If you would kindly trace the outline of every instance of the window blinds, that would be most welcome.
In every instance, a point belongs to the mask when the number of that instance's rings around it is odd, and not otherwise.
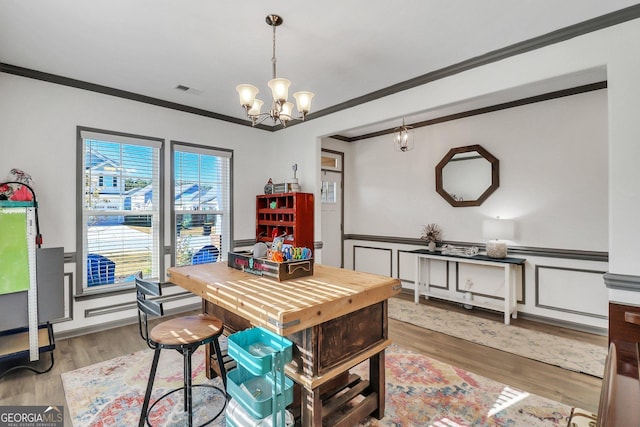
[[[179,266],[196,263],[220,261],[231,248],[231,163],[232,153],[228,151],[177,143],[173,147],[173,177],[174,193],[173,206],[176,242],[175,255],[175,264]]]
[[[82,218],[83,258],[86,265],[84,288],[105,287],[133,282],[134,273],[141,271],[146,278],[158,278],[160,274],[161,250],[160,238],[161,206],[160,162],[162,141],[158,140],[89,131],[82,132],[83,165]]]

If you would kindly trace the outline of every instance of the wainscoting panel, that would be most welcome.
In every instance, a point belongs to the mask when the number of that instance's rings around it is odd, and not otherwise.
[[[73,320],[73,272],[65,272],[64,275],[64,315],[63,317],[52,322],[53,323],[58,323]]]
[[[536,265],[535,272],[536,307],[601,318],[608,318],[608,292],[603,279],[604,271],[581,269],[575,269],[563,267]],[[589,298],[584,298],[584,295],[589,295]]]
[[[397,276],[401,281],[403,288],[408,289],[415,289],[415,281],[416,255],[407,250],[397,249],[397,259],[398,271]],[[452,264],[444,261],[431,260],[431,272],[430,283],[433,290],[439,289],[448,290],[451,286],[455,286],[455,283],[450,283],[450,277],[455,278],[455,271],[450,270]]]
[[[472,264],[458,263],[458,270],[456,287],[456,291],[461,292],[469,291],[476,295],[504,299],[504,269],[496,267]]]
[[[462,263],[458,264],[456,291],[461,292],[471,291],[475,296],[479,296],[497,299],[504,299],[504,269],[501,267]],[[514,267],[512,273],[512,280],[515,284],[516,294],[516,301],[521,304],[524,303],[524,267]]]
[[[445,290],[455,289],[455,271],[450,270],[453,265],[454,264],[447,261],[437,260],[429,260],[430,264],[430,278],[429,283],[431,292],[436,292],[440,289]],[[424,274],[420,281],[426,281]]]
[[[392,277],[392,249],[360,246],[353,246],[353,270],[358,271],[371,273]]]
[[[409,252],[405,250],[397,250],[397,273],[396,277],[400,279],[403,284],[403,287],[408,287],[404,284],[410,284],[411,290],[415,284],[415,271],[416,255]]]
[[[605,333],[608,325],[607,309],[608,295],[603,276],[608,268],[608,254],[604,252],[582,251],[557,248],[509,247],[510,256],[526,258],[526,264],[515,273],[518,312],[526,317],[590,332]],[[415,271],[416,255],[410,252],[415,249],[425,249],[424,241],[417,239],[382,236],[345,234],[345,268],[393,276],[400,279],[404,289],[413,291],[415,287]],[[504,278],[502,269],[476,267],[463,263],[431,261],[430,291],[434,297],[460,297],[464,294],[468,279],[472,282],[471,289],[474,300],[496,302],[503,298],[503,286]],[[477,242],[442,242],[462,247],[483,246]]]

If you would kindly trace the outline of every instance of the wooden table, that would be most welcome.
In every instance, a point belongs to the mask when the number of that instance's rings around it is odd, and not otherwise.
[[[294,343],[293,361],[286,368],[287,375],[295,381],[299,391],[294,399],[294,414],[298,408],[302,426],[320,426],[324,425],[339,426],[353,426],[370,414],[379,419],[384,416],[385,382],[384,350],[390,343],[387,330],[387,299],[401,291],[401,285],[398,279],[315,264],[313,276],[279,282],[270,278],[252,275],[229,267],[221,262],[167,269],[170,281],[203,298],[205,311],[221,318],[230,332],[254,326],[261,326],[288,338]],[[369,359],[369,380],[365,381],[350,373],[349,369]],[[344,406],[358,396],[363,397],[346,412]],[[337,397],[336,391],[347,390]]]

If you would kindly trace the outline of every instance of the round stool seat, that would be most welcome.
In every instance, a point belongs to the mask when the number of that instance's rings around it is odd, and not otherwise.
[[[164,321],[156,326],[150,331],[149,336],[152,341],[163,346],[179,346],[199,343],[203,343],[220,335],[223,330],[223,322],[216,317],[202,314],[198,315],[184,316],[171,319]]]

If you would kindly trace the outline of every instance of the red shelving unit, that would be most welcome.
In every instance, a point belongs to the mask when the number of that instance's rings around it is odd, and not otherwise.
[[[284,244],[290,244],[296,247],[306,247],[313,250],[314,246],[314,194],[297,192],[293,193],[285,193],[261,195],[256,196],[256,242],[272,242],[274,233],[280,236],[285,236]]]

